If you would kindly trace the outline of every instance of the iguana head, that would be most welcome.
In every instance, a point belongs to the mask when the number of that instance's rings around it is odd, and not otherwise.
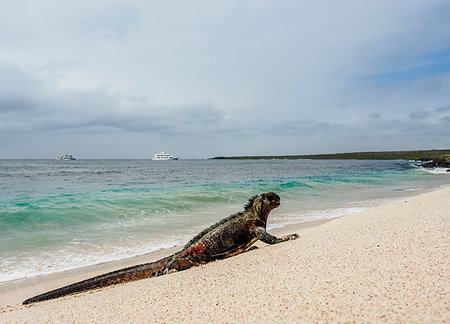
[[[260,195],[264,206],[269,209],[272,210],[277,207],[280,206],[280,197],[276,194],[272,192],[268,192],[270,193],[267,193]]]
[[[273,209],[277,208],[280,204],[280,197],[276,194],[272,192],[267,192],[269,193],[264,193],[257,196],[252,197],[249,201],[247,205],[245,206],[245,210],[248,211],[252,210],[255,214],[255,216],[265,221],[266,221],[269,214]]]

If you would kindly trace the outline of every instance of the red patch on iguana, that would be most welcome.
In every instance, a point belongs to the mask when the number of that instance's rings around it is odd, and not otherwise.
[[[190,255],[197,258],[203,255],[206,250],[206,246],[201,242],[200,242],[181,255],[181,257],[186,257],[184,256]]]
[[[256,221],[254,220],[248,220],[246,223],[248,230],[250,233],[254,231],[256,227],[256,223],[255,225]]]

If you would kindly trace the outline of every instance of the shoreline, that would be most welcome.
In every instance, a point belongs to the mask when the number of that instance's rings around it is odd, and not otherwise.
[[[269,221],[267,231],[276,235],[283,235],[289,233],[290,228],[296,229],[298,225],[299,230],[305,227],[315,226],[323,221],[328,221],[361,211],[391,203],[404,198],[441,189],[446,185],[433,186],[427,186],[403,190],[401,195],[388,198],[372,198],[356,201],[350,205],[342,207],[335,206],[330,208],[319,209],[308,212],[303,216],[307,216],[302,220],[281,224],[277,224]],[[97,263],[84,265],[78,267],[58,270],[54,272],[37,274],[5,281],[0,281],[0,309],[3,304],[1,296],[3,291],[10,290],[8,286],[22,286],[17,282],[28,281],[32,283],[48,278],[52,279],[60,274],[78,274],[78,272],[85,272],[88,268],[97,269],[106,269],[104,273],[130,266],[154,261],[169,255],[181,249],[182,245],[167,247],[155,251],[112,260],[101,260]],[[316,212],[320,216],[309,217]],[[97,271],[88,271],[95,274],[93,276],[97,275]],[[204,224],[205,228],[212,224]],[[113,265],[118,264],[118,269]]]
[[[269,231],[274,234],[298,232],[301,237],[294,241],[268,246],[264,244],[260,249],[177,273],[105,288],[22,307],[12,301],[23,302],[20,294],[27,293],[26,298],[31,297],[37,286],[21,287],[17,284],[14,291],[0,291],[2,303],[8,297],[10,307],[0,306],[0,322],[72,322],[189,321],[252,321],[316,321],[449,322],[448,296],[450,284],[448,270],[450,253],[448,243],[449,231],[450,189],[448,185],[438,190],[398,199],[385,205],[304,227],[300,231],[290,226]],[[61,274],[61,280],[71,283],[80,280],[71,271]],[[105,274],[104,264],[87,268]]]
[[[44,274],[36,276],[23,278],[4,282],[0,282],[0,312],[8,308],[20,306],[24,300],[35,295],[67,285],[99,275],[124,268],[144,263],[153,262],[170,255],[180,250],[183,246],[176,246],[145,254],[124,259],[100,263],[99,264],[48,274]],[[302,233],[309,231],[336,218],[331,218],[286,225],[282,227],[269,230],[269,232],[277,236],[288,234],[296,231]],[[260,247],[264,246],[267,244],[257,241],[254,245]]]
[[[54,273],[37,275],[35,276],[16,279],[10,281],[0,282],[0,312],[6,308],[15,307],[20,306],[23,300],[38,294],[68,285],[83,280],[113,271],[140,264],[156,261],[172,254],[180,250],[182,245],[162,249],[152,252],[117,260],[109,261],[67,270],[59,271]],[[292,233],[296,233],[303,234],[313,230],[317,227],[333,220],[348,216],[359,212],[353,212],[348,214],[333,217],[295,223],[286,224],[280,227],[268,229],[268,232],[276,236],[280,236]],[[391,200],[372,200],[364,201],[370,205],[361,212],[393,203],[400,200],[435,191],[442,189],[444,187],[423,187],[409,192],[404,196],[392,198]],[[262,247],[268,245],[258,240],[253,246]],[[374,201],[378,202],[373,204]]]
[[[254,159],[325,159],[329,160],[348,159],[374,159],[385,160],[390,159],[409,160],[432,159],[450,155],[450,149],[433,149],[431,150],[422,150],[400,151],[375,151],[355,152],[320,154],[298,155],[299,154],[281,155],[259,156],[258,155],[242,156],[219,156],[208,159],[212,160],[235,160],[239,159],[243,160]]]
[[[96,163],[86,168],[87,174],[101,174],[94,180],[109,190],[101,191],[87,189],[84,184],[62,190],[68,193],[53,197],[50,193],[59,191],[52,172],[58,173],[53,166],[45,164],[50,173],[37,173],[38,178],[52,188],[49,192],[33,189],[30,196],[14,198],[15,189],[11,191],[6,204],[0,208],[9,216],[1,219],[5,221],[2,233],[2,265],[0,281],[5,282],[23,278],[59,272],[140,255],[186,242],[194,235],[220,219],[241,210],[241,206],[253,194],[267,190],[274,190],[283,197],[282,207],[269,218],[269,231],[276,227],[286,224],[342,215],[379,204],[378,200],[389,200],[423,191],[423,186],[437,186],[449,179],[445,176],[433,176],[404,162],[361,162],[351,161],[327,162],[287,163],[289,171],[281,171],[279,162],[233,163],[222,166],[189,162],[181,170],[204,170],[218,172],[235,180],[210,186],[207,181],[199,187],[193,187],[175,184],[176,189],[164,190],[155,189],[161,185],[142,185],[138,180],[136,186],[127,187],[128,176],[108,185],[102,170],[114,170],[125,176],[129,162],[119,163]],[[67,170],[75,184],[86,175],[75,168]],[[251,177],[236,181],[241,172],[249,175],[254,172],[256,181]],[[266,167],[278,171],[272,176],[264,177]],[[27,164],[18,163],[19,171]],[[145,165],[137,163],[132,165],[139,168]],[[284,179],[283,172],[288,172],[290,176]],[[12,173],[12,184],[16,181]]]

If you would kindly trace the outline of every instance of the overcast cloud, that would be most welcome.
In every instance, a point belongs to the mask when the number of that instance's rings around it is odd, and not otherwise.
[[[69,151],[79,158],[151,158],[154,153],[164,150],[184,158],[201,158],[219,155],[273,154],[301,154],[357,151],[450,148],[450,3],[444,0],[410,1],[167,1],[24,1],[2,2],[0,13],[0,158],[51,158]]]

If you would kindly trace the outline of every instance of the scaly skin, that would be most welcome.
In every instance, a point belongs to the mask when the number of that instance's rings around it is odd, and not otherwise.
[[[56,298],[93,289],[104,287],[120,283],[138,280],[168,273],[174,271],[184,270],[194,266],[198,266],[214,260],[222,259],[236,255],[245,251],[258,239],[268,244],[274,244],[298,238],[298,234],[291,234],[278,238],[266,232],[267,219],[271,211],[280,205],[280,197],[272,192],[252,197],[244,208],[244,212],[239,212],[224,219],[204,230],[188,242],[181,251],[160,260],[119,270],[98,276],[38,295],[24,301],[23,305]]]

